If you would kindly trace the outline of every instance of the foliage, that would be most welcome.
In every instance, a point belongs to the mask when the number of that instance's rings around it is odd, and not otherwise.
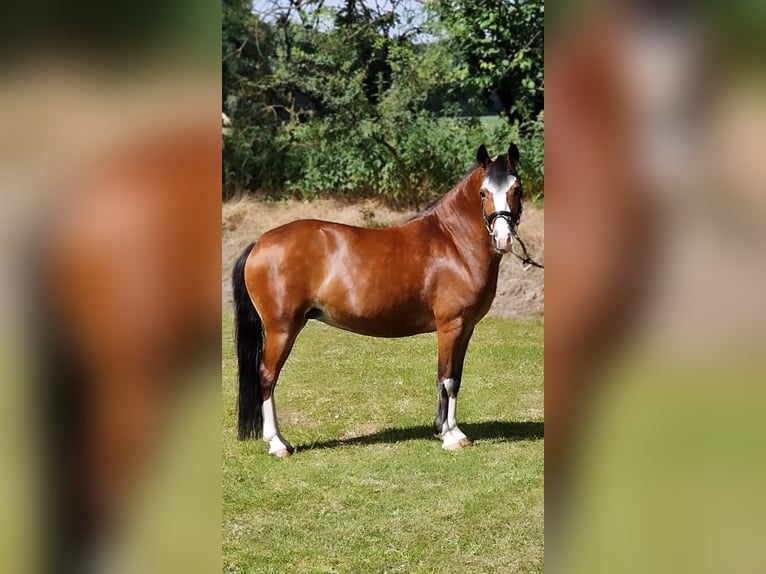
[[[511,121],[527,122],[535,120],[543,108],[544,82],[543,39],[543,24],[544,2],[540,0],[470,0],[433,0],[426,5],[437,17],[460,56],[461,70],[457,73],[462,80],[460,88],[481,110],[493,92],[500,101],[504,112]]]
[[[542,130],[532,130],[533,121],[508,121],[504,130],[464,115],[464,92],[479,89],[466,79],[468,62],[452,42],[436,37],[443,25],[435,22],[435,10],[418,19],[411,0],[393,0],[385,5],[349,0],[340,7],[327,7],[322,0],[276,0],[267,22],[249,12],[246,1],[228,0],[224,1],[224,106],[233,123],[230,133],[224,135],[224,194],[256,189],[273,198],[287,194],[310,198],[326,195],[379,195],[390,203],[420,207],[448,190],[470,166],[481,142],[498,151],[506,149],[511,137],[524,146],[542,147]],[[531,193],[542,193],[542,162],[535,160],[527,188]]]
[[[518,122],[513,124],[517,131],[509,136],[514,141],[518,141],[522,152],[519,171],[526,196],[541,205],[544,197],[544,111],[541,111],[535,119],[524,124],[527,129],[521,129]]]
[[[224,197],[230,197],[234,192],[261,187],[269,177],[268,163],[274,155],[274,142],[279,126],[271,120],[270,114],[273,110],[274,98],[265,88],[263,80],[272,74],[270,56],[275,43],[271,28],[250,12],[250,2],[246,0],[223,0],[222,49],[222,96],[225,110],[232,121],[232,125],[223,138],[223,187]]]
[[[458,411],[460,425],[477,443],[460,453],[446,453],[432,436],[434,405],[435,334],[389,340],[357,336],[311,321],[302,332],[284,368],[276,392],[281,431],[298,452],[288,460],[270,458],[262,441],[236,441],[236,378],[230,313],[224,313],[222,476],[223,519],[222,546],[225,572],[436,572],[448,569],[460,572],[543,572],[543,321],[485,318],[477,327],[467,358]]]

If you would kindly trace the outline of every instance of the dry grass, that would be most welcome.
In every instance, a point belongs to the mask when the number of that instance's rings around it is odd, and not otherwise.
[[[269,203],[249,197],[241,197],[223,204],[222,211],[222,258],[223,266],[222,289],[225,305],[231,301],[231,288],[229,277],[232,265],[245,246],[270,229],[297,219],[313,218],[371,227],[394,225],[405,222],[415,211],[395,211],[373,200],[368,199],[355,203],[342,202],[337,200],[316,200],[311,202],[294,200]],[[534,268],[525,270],[519,260],[509,255],[504,258],[501,267],[496,299],[490,312],[494,316],[517,317],[540,315],[544,309],[544,271]],[[526,203],[519,232],[534,259],[542,262],[544,258],[544,211]]]

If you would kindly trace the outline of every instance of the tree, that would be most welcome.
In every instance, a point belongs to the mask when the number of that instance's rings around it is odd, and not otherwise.
[[[224,138],[224,188],[227,196],[237,190],[257,190],[270,196],[298,195],[311,198],[324,193],[361,195],[382,194],[389,202],[420,206],[442,193],[460,178],[480,142],[497,149],[506,148],[511,137],[519,141],[518,125],[510,122],[484,122],[464,116],[464,98],[480,101],[494,89],[499,95],[519,89],[503,71],[502,59],[495,58],[496,67],[484,69],[484,76],[473,78],[470,63],[459,46],[465,45],[441,34],[447,29],[457,34],[458,27],[445,28],[433,11],[422,12],[420,0],[347,0],[339,5],[327,6],[324,0],[269,0],[267,13],[251,14],[249,1],[224,0],[223,23],[223,87],[224,111],[233,121]],[[520,116],[519,105],[512,109]]]
[[[481,110],[485,109],[493,92],[501,102],[503,111],[510,121],[517,120],[523,125],[536,119],[543,108],[544,94],[543,41],[544,2],[540,0],[431,0],[426,2],[428,9],[435,14],[447,36],[461,56],[463,68],[460,72],[462,93],[468,95]]]
[[[223,112],[231,119],[231,126],[223,136],[223,196],[228,197],[238,191],[256,188],[262,183],[265,175],[259,160],[272,145],[275,133],[275,124],[269,120],[266,112],[272,99],[264,87],[264,79],[271,75],[270,60],[273,43],[271,28],[251,13],[249,0],[224,0],[222,6],[222,90]]]

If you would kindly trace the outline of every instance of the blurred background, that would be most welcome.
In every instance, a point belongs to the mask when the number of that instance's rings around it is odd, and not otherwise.
[[[0,354],[2,361],[0,412],[3,460],[0,475],[0,569],[6,572],[213,571],[220,570],[220,280],[220,6],[201,2],[145,2],[118,4],[75,1],[4,6],[0,54],[0,254]]]
[[[766,116],[763,4],[754,2],[708,3],[615,1],[557,2],[546,5],[546,222],[548,257],[546,284],[546,568],[553,572],[700,572],[762,571],[766,563],[761,542],[764,536],[764,427],[766,314],[764,261],[766,200],[763,183]]]

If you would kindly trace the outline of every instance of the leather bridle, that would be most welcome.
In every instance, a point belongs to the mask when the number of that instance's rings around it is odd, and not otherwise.
[[[514,245],[518,244],[522,248],[523,254],[516,253],[511,246],[510,253],[522,261],[526,268],[533,266],[543,269],[545,266],[533,260],[528,253],[525,244],[517,234],[517,230],[521,215],[521,208],[518,214],[515,218],[512,212],[503,210],[496,211],[487,216],[484,206],[485,201],[488,193],[491,193],[485,187],[480,188],[481,206],[481,211],[483,220],[488,233],[492,236],[492,225],[497,218],[505,219],[508,223],[512,234],[515,240]]]
[[[521,209],[518,215],[514,216],[512,212],[503,210],[496,211],[489,215],[488,216],[484,208],[484,204],[488,193],[490,193],[486,188],[482,187],[480,190],[481,204],[481,211],[483,220],[486,228],[490,235],[492,234],[492,225],[497,218],[505,219],[509,225],[511,232],[515,235],[517,227],[519,223],[521,213]]]

